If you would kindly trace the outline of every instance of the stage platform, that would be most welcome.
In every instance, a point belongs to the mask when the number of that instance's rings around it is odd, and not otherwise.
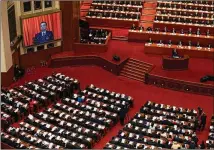
[[[200,83],[200,78],[206,75],[213,75],[214,73],[214,69],[213,71],[214,65],[213,60],[209,59],[191,58],[189,62],[189,69],[184,71],[167,71],[162,69],[162,56],[157,55],[145,54],[144,53],[144,43],[140,43],[123,41],[114,40],[110,40],[109,42],[109,46],[108,51],[97,55],[96,53],[87,54],[81,53],[82,54],[77,54],[71,51],[65,52],[60,53],[52,55],[52,59],[59,58],[63,58],[71,56],[88,56],[93,55],[98,56],[115,64],[118,64],[128,58],[132,58],[136,59],[156,65],[150,73],[156,75],[179,80],[192,82],[199,83]],[[116,54],[116,55],[120,56],[121,60],[120,62],[116,62],[112,60],[112,56]],[[201,83],[204,85],[214,85],[214,82],[204,82],[206,83]]]

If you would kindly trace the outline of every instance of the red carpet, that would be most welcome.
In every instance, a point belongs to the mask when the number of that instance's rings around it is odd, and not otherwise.
[[[155,9],[157,5],[158,4],[154,1],[150,1],[152,2],[145,2],[144,4],[144,8],[154,8]]]
[[[56,69],[48,68],[38,68],[35,70],[35,74],[27,75],[22,79],[16,83],[16,85],[23,84],[26,82],[40,78],[44,76],[49,75],[53,72],[60,72],[66,75],[79,79],[81,84],[82,90],[87,85],[92,83],[97,86],[109,89],[109,90],[124,93],[133,97],[134,99],[134,107],[130,111],[128,116],[133,117],[135,114],[146,101],[149,100],[161,103],[189,108],[194,108],[195,110],[199,106],[203,108],[207,114],[207,119],[209,122],[207,123],[205,131],[199,134],[198,133],[200,140],[206,140],[208,133],[208,127],[209,129],[211,115],[214,111],[212,106],[214,105],[212,97],[202,96],[173,91],[146,85],[140,82],[121,77],[116,76],[98,67],[90,66],[86,67],[65,67]],[[112,136],[116,135],[119,130],[123,128],[118,124],[114,127],[110,131],[94,148],[103,148],[106,143],[112,138]],[[85,76],[87,73],[87,77]]]
[[[214,69],[213,60],[209,59],[190,58],[189,65],[189,69],[185,71],[166,71],[162,69],[162,56],[160,55],[152,55],[144,54],[144,43],[139,43],[123,41],[114,40],[110,40],[109,43],[109,47],[107,52],[99,54],[99,56],[111,61],[114,54],[119,55],[121,58],[123,60],[129,57],[144,61],[155,65],[155,67],[151,72],[151,73],[156,75],[163,76],[171,78],[183,80],[200,83],[200,78],[206,75],[210,75],[214,74],[213,67]],[[60,54],[56,54],[55,56],[59,57],[63,57],[71,55],[76,56],[74,55],[77,55],[72,52],[64,52]],[[204,84],[214,84],[213,82],[208,82]],[[80,55],[85,55],[83,54],[77,54]]]
[[[142,14],[154,14],[155,15],[156,14],[156,10],[154,9],[143,9],[142,12]]]
[[[141,18],[142,21],[146,21],[151,22],[154,20],[155,16],[156,15],[142,15]]]

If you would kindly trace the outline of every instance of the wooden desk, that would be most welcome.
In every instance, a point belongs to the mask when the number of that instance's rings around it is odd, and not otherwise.
[[[102,26],[106,27],[106,26],[110,27],[125,28],[130,28],[134,23],[137,26],[139,26],[139,20],[135,19],[123,19],[117,18],[119,19],[113,18],[97,17],[92,17],[86,16],[86,20],[87,20],[90,26]]]
[[[209,51],[207,48],[201,48],[200,50],[195,47],[191,47],[191,49],[190,49],[186,46],[181,47],[177,47],[177,45],[174,45],[170,46],[166,45],[158,46],[155,42],[154,44],[150,44],[146,43],[145,46],[144,53],[149,54],[166,55],[171,55],[173,49],[176,49],[179,55],[187,55],[191,58],[192,57],[199,58],[203,58],[214,59],[214,50],[212,47]]]
[[[184,70],[188,69],[189,60],[189,56],[188,55],[184,55],[184,57],[180,58],[173,58],[170,56],[168,56],[164,55],[162,59],[162,63],[163,69],[170,70]]]
[[[173,34],[169,32],[159,32],[151,31],[153,32],[146,31],[142,31],[142,32],[138,30],[129,30],[128,35],[128,41],[142,42],[146,42],[151,38],[153,42],[157,42],[157,41],[161,40],[165,43],[168,43],[170,39],[172,42],[172,43],[176,44],[180,41],[182,41],[183,44],[187,44],[188,46],[188,41],[191,41],[193,46],[194,43],[196,46],[197,42],[200,42],[200,45],[205,47],[209,45],[210,44],[214,46],[213,42],[214,36],[208,36],[202,35],[198,36],[194,34],[183,34],[177,33]]]
[[[213,31],[214,29],[214,25],[210,26],[212,25],[201,25],[197,24],[196,26],[196,24],[180,23],[175,22],[159,21],[154,21],[153,28],[157,28],[164,29],[164,27],[167,27],[168,30],[172,30],[172,28],[178,29],[181,30],[181,29],[188,30],[189,28],[193,28],[191,29],[195,31],[199,28],[200,28],[200,32],[202,32],[206,33],[208,29],[211,31]]]

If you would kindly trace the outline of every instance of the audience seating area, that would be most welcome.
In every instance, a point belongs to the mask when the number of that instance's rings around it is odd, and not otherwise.
[[[155,29],[150,31],[136,30],[129,30],[129,40],[134,41],[141,41],[148,42],[151,37],[152,42],[153,41],[157,41],[156,42],[161,39],[163,39],[162,41],[166,43],[170,41],[171,39],[171,44],[173,44],[173,42],[178,43],[179,41],[183,41],[181,42],[188,44],[188,46],[197,46],[198,42],[200,46],[205,47],[210,45],[210,48],[213,47],[213,42],[212,42],[214,37],[213,35],[214,33],[210,33],[210,32],[208,29],[207,32],[201,33],[199,28],[196,30],[192,30],[191,28],[188,30],[175,30],[175,28],[174,28],[171,30],[167,29],[167,27],[166,27],[162,29],[156,28]]]
[[[163,28],[166,26],[171,29],[173,28],[187,30],[191,27],[194,31],[195,30],[200,27],[201,32],[205,32],[209,29],[211,31],[212,31],[214,27],[213,12],[214,6],[213,2],[209,1],[200,3],[199,0],[197,3],[193,2],[194,3],[190,2],[188,4],[184,1],[168,2],[158,1],[158,5],[156,9],[157,11],[153,27],[156,28]]]
[[[178,23],[183,23],[183,24],[187,23],[214,27],[213,17],[214,5],[212,1],[212,4],[199,4],[186,5],[186,3],[182,2],[168,2],[158,1],[157,13],[155,19],[155,21],[166,21]],[[185,12],[190,12],[193,14],[188,14]]]
[[[163,1],[157,1],[156,16],[154,20],[153,28],[149,26],[144,32],[144,28],[140,27],[132,26],[128,34],[128,41],[146,42],[144,52],[148,54],[171,55],[171,51],[174,49],[177,49],[179,54],[184,55],[188,55],[191,57],[203,58],[207,58],[212,59],[214,55],[213,43],[214,29],[214,17],[213,12],[214,6],[213,2],[205,1],[188,1],[190,2],[182,1],[178,1],[174,2],[170,1],[167,2]]]
[[[210,132],[208,138],[207,142],[206,140],[207,148],[210,149],[214,149],[214,114],[211,119],[211,123],[209,131],[210,129]]]
[[[23,85],[15,87],[9,90],[7,89],[2,89],[1,97],[3,102],[1,105],[2,113],[1,111],[2,131],[1,136],[3,144],[8,148],[14,148],[21,149],[19,148],[46,149],[84,149],[93,148],[94,144],[100,140],[118,121],[120,111],[126,107],[133,107],[133,98],[124,94],[112,92],[106,89],[96,87],[93,85],[87,86],[85,90],[81,91],[80,88],[80,82],[76,79],[71,78],[60,73],[53,73],[52,75],[30,82],[28,82]],[[18,126],[12,124],[20,120],[21,120]]]
[[[89,10],[88,15],[87,13],[86,19],[89,23],[91,25],[98,25],[98,24],[103,26],[120,27],[128,27],[134,23],[134,24],[138,25],[141,16],[142,6],[143,2],[139,1],[93,1]]]
[[[197,110],[187,109],[180,107],[173,106],[155,103],[155,102],[148,101],[145,105],[141,107],[140,112],[135,115],[128,124],[126,124],[124,128],[120,130],[117,136],[112,138],[112,140],[106,144],[105,149],[155,149],[160,148],[179,149],[177,148],[190,149],[196,147],[196,143],[195,122],[197,115]]]

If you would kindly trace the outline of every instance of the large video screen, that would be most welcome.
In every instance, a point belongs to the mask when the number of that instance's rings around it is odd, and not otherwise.
[[[34,45],[42,44],[56,40],[61,39],[61,17],[60,12],[56,12],[58,13],[53,13],[45,15],[38,16],[25,19],[22,20],[23,35],[24,41],[24,46],[26,47]]]

